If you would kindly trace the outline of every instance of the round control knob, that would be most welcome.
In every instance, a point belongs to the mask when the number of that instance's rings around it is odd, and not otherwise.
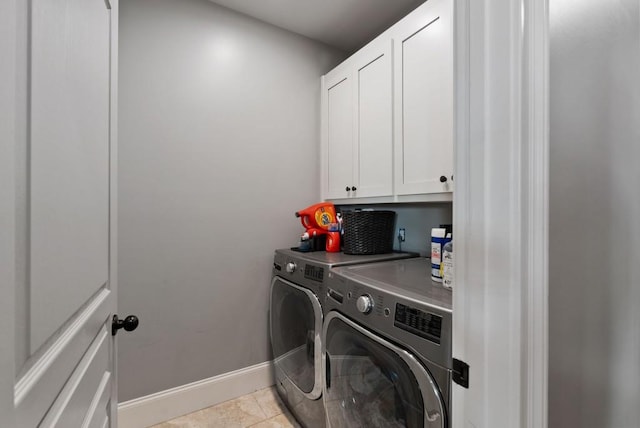
[[[356,304],[356,308],[357,308],[359,312],[366,314],[370,313],[373,308],[374,305],[372,297],[368,295],[362,295],[357,299]]]
[[[293,273],[296,269],[297,267],[295,263],[294,262],[290,262],[286,264],[285,268],[286,272],[291,273]]]

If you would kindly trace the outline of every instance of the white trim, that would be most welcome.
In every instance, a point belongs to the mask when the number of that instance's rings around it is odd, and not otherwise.
[[[118,409],[118,428],[138,428],[152,425],[178,417],[270,386],[274,384],[273,363],[269,361],[252,366],[156,393],[119,404]]]
[[[111,0],[110,5],[110,103],[109,110],[110,114],[109,135],[109,181],[109,282],[108,286],[112,293],[111,306],[111,315],[117,313],[118,295],[118,160],[118,54],[119,32],[119,0]],[[117,428],[117,410],[118,370],[117,365],[118,341],[111,337],[110,360],[109,366],[112,370],[108,414],[111,428]]]
[[[473,426],[546,428],[547,382],[547,291],[548,179],[547,2],[530,0],[456,0],[456,175],[457,180],[454,210],[456,261],[453,322],[453,355],[470,364],[470,389],[453,385],[453,428]]]
[[[395,203],[412,203],[431,202],[435,203],[444,202],[451,202],[453,199],[453,192],[442,192],[440,193],[405,195],[397,195],[381,197],[372,197],[336,198],[326,199],[326,201],[332,202],[336,205],[376,204]]]
[[[523,419],[522,426],[530,428],[546,428],[548,423],[548,244],[549,229],[548,212],[549,188],[549,75],[548,62],[549,58],[548,1],[524,0],[523,4],[525,13],[524,29],[523,88],[523,138],[526,151],[524,161],[528,163],[523,191],[525,210],[528,220],[523,231],[527,246],[523,272],[523,314],[524,318],[523,341],[523,355],[526,359],[523,364],[526,393],[522,393]]]
[[[453,202],[453,222],[455,226],[455,253],[453,307],[456,311],[452,316],[452,355],[459,358],[467,355],[466,338],[458,333],[463,326],[469,324],[467,308],[471,306],[464,291],[465,285],[469,283],[469,271],[465,268],[470,250],[468,240],[464,238],[469,234],[467,227],[470,223],[470,212],[460,207],[471,207],[470,180],[470,145],[468,144],[470,131],[470,9],[469,0],[454,1],[453,15],[454,83],[454,174],[456,186],[456,193]],[[450,414],[452,427],[465,427],[466,394],[464,389],[457,388],[452,385]]]
[[[10,427],[16,426],[13,401],[13,393],[15,358],[15,262],[16,208],[15,151],[19,136],[17,126],[21,112],[16,109],[24,94],[18,83],[18,58],[19,40],[24,28],[18,17],[24,6],[20,0],[5,0],[0,3],[0,73],[0,145],[0,323],[1,327],[0,332],[0,412],[3,426]]]

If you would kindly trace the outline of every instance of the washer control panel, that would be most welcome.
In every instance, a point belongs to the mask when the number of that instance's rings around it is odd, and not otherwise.
[[[289,273],[294,273],[297,267],[296,263],[294,262],[288,262],[285,267],[286,272]]]
[[[399,293],[400,288],[386,289],[377,282],[366,283],[346,277],[331,270],[327,275],[326,292],[324,296],[323,309],[327,312],[338,311],[356,323],[401,345],[412,351],[426,357],[433,362],[447,368],[452,368],[451,344],[451,333],[452,315],[451,311],[432,304],[427,300],[423,301]]]
[[[364,295],[359,296],[356,301],[356,307],[358,311],[364,314],[367,314],[371,312],[374,306],[374,304],[373,300],[371,296],[366,294],[362,294]]]
[[[437,344],[441,344],[442,322],[442,317],[438,315],[396,302],[394,322],[395,326],[409,332],[417,335]]]

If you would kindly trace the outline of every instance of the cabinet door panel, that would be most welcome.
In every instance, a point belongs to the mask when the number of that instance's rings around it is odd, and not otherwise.
[[[392,109],[391,48],[390,43],[385,43],[383,49],[375,50],[373,56],[366,57],[362,66],[357,68],[357,131],[357,160],[355,174],[357,178],[357,188],[356,197],[388,196],[392,194],[393,148],[392,121]]]
[[[397,155],[396,194],[430,193],[450,191],[449,185],[453,167],[453,70],[451,17],[446,2],[437,2],[432,0],[434,5],[425,16],[412,28],[405,28],[396,40],[396,70],[398,78],[396,83],[398,128],[396,157]],[[446,176],[448,181],[445,185],[439,181],[441,176]]]
[[[327,191],[326,198],[344,198],[351,195],[344,188],[353,186],[353,123],[352,84],[350,75],[327,87],[327,164]],[[328,84],[333,83],[328,78]]]

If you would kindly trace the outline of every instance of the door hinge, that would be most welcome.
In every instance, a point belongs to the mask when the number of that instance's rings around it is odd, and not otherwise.
[[[461,386],[465,388],[469,388],[469,365],[463,361],[453,358],[453,370],[452,368],[453,376],[453,381]]]

